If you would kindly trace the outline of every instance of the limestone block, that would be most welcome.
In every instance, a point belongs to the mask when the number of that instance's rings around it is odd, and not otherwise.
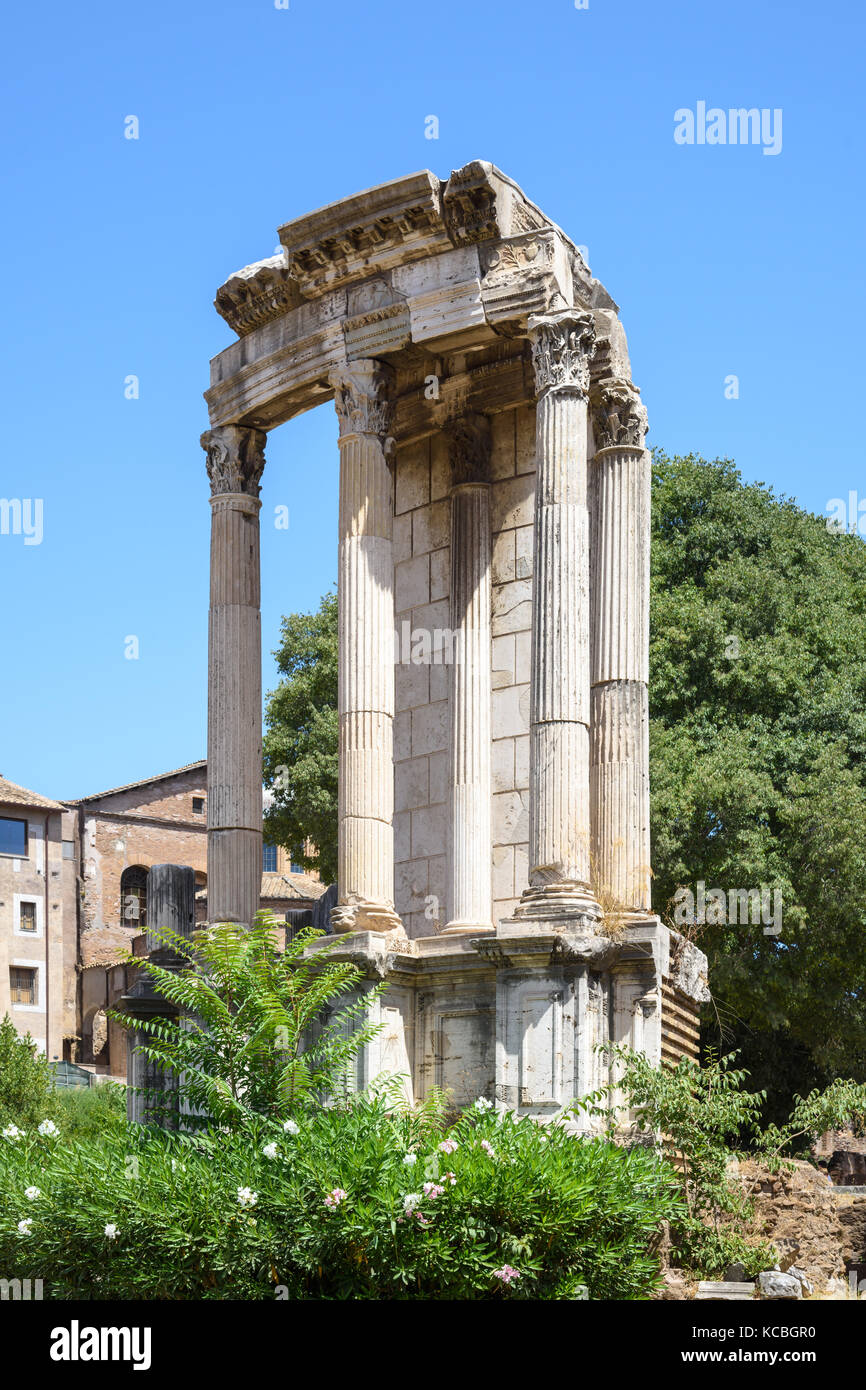
[[[515,533],[512,529],[493,534],[493,542],[491,566],[491,578],[494,586],[515,580]]]
[[[477,247],[469,246],[454,249],[420,262],[395,267],[391,274],[391,281],[394,291],[409,299],[428,293],[455,288],[480,278],[480,265]]]
[[[489,477],[492,482],[512,478],[515,473],[515,411],[507,411],[493,417],[491,432],[491,450],[489,464]]]
[[[443,434],[438,433],[431,436],[429,441],[430,453],[430,474],[431,478],[430,495],[430,500],[435,501],[448,496],[451,486],[451,470],[447,442]]]
[[[427,757],[409,758],[395,766],[395,811],[402,811],[427,805],[429,798],[429,766]]]
[[[496,739],[492,746],[492,785],[494,793],[512,791],[515,786],[514,757],[515,742],[513,738]]]
[[[448,748],[449,713],[447,701],[444,700],[424,707],[414,709],[412,713],[412,752],[414,756],[442,751]]]
[[[515,738],[515,788],[522,790],[528,790],[530,782],[529,764],[530,750],[530,737],[526,735]]]
[[[452,346],[455,339],[478,337],[486,327],[487,322],[481,297],[481,282],[475,279],[464,284],[431,290],[413,297],[408,303],[413,343],[425,343],[441,339],[443,346]]]
[[[436,899],[436,910],[429,920],[429,924],[431,935],[434,927],[442,927],[445,922],[446,912],[448,864],[447,855],[432,856],[428,861],[428,894]]]
[[[515,532],[515,579],[523,579],[531,577],[533,572],[534,530],[532,526],[518,528]]]
[[[395,702],[397,711],[403,711],[427,704],[429,696],[429,668],[423,665],[416,665],[409,663],[398,662],[395,666]]]
[[[428,806],[412,812],[412,836],[411,845],[413,858],[445,855],[447,847],[447,818],[444,806]]]
[[[531,524],[533,520],[534,487],[532,477],[527,475],[495,482],[491,489],[491,527],[494,532]]]
[[[528,683],[531,678],[531,633],[527,630],[515,633],[515,657],[514,676],[516,684]]]
[[[529,685],[512,686],[492,691],[492,707],[493,711],[492,724],[494,730],[500,737],[512,737],[527,734],[529,729]]]
[[[413,512],[413,554],[417,556],[423,553],[440,549],[450,543],[450,505],[446,499],[430,504]]]
[[[515,659],[514,636],[510,634],[494,637],[491,644],[492,652],[492,670],[493,686],[499,688],[514,684]]]
[[[430,754],[428,760],[429,766],[429,803],[433,805],[446,802],[448,795],[448,755],[444,752]]]
[[[514,849],[511,844],[494,845],[492,852],[493,876],[493,894],[494,900],[499,901],[512,898],[514,894]]]
[[[396,479],[394,512],[398,515],[428,503],[430,499],[430,475],[429,452],[426,440],[417,444],[401,448],[398,453],[396,468]]]
[[[782,1300],[798,1300],[803,1298],[803,1288],[798,1277],[776,1271],[767,1271],[758,1274],[758,1296],[763,1299]]]
[[[394,724],[394,762],[402,760],[411,756],[411,716],[408,710],[401,710],[395,715]]]
[[[493,795],[493,844],[498,845],[519,843],[527,841],[529,832],[527,799],[519,792],[511,791]]]
[[[411,849],[411,816],[409,811],[395,812],[394,821],[394,845],[395,861],[404,861],[410,859]]]
[[[407,513],[394,518],[393,531],[393,553],[395,564],[411,559],[412,549],[412,528],[411,513]]]
[[[449,545],[432,551],[429,558],[430,564],[430,600],[434,602],[449,596],[450,587],[451,554]]]
[[[425,553],[404,561],[395,566],[395,607],[398,614],[402,614],[408,610],[427,604],[430,597],[429,559]]]
[[[518,475],[534,473],[536,468],[536,411],[534,405],[519,408],[514,412],[515,420],[515,473]]]
[[[395,904],[398,915],[402,917],[404,913],[423,911],[424,903],[428,890],[428,864],[426,858],[413,858],[395,865]]]
[[[429,697],[431,703],[448,699],[449,691],[449,666],[444,663],[440,665],[431,665],[430,670],[430,683],[429,687],[430,693]]]
[[[532,579],[516,580],[508,583],[501,583],[494,586],[492,607],[491,626],[494,637],[498,637],[508,633],[527,631],[531,622],[532,594]]]

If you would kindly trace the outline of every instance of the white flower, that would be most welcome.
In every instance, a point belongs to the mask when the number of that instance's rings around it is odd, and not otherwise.
[[[24,1132],[19,1129],[16,1125],[10,1124],[2,1131],[3,1137],[14,1141],[20,1138],[24,1137]]]
[[[112,1223],[107,1223],[104,1228],[104,1235],[110,1240],[116,1239],[118,1235],[118,1228],[116,1224]]]
[[[17,1228],[20,1235],[25,1236],[29,1236],[31,1233],[32,1219],[26,1219],[19,1221]]]
[[[273,1160],[277,1158],[278,1154],[277,1146],[275,1142],[270,1142],[264,1146],[262,1151],[264,1156],[269,1159]]]
[[[39,1134],[46,1136],[55,1136],[58,1132],[57,1126],[51,1119],[46,1119],[39,1124],[38,1129]]]
[[[409,1193],[404,1196],[403,1203],[404,1215],[411,1215],[414,1211],[416,1207],[422,1200],[422,1194],[418,1193]]]
[[[41,1190],[36,1186],[30,1186],[25,1189],[25,1196],[30,1200],[37,1200],[41,1195]]]
[[[291,1119],[287,1119],[283,1124],[283,1130],[288,1134],[294,1136],[299,1133],[299,1127],[296,1122]]]
[[[403,1163],[408,1166],[414,1165],[417,1161],[417,1154],[409,1152],[404,1156]]]
[[[238,1204],[242,1207],[250,1207],[255,1206],[258,1200],[258,1194],[254,1192],[248,1187],[237,1187],[237,1198]]]
[[[483,1097],[478,1097],[474,1103],[473,1108],[477,1111],[482,1113],[491,1110],[493,1106],[492,1102]]]

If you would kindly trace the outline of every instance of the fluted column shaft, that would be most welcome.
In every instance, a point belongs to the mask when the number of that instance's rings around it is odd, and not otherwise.
[[[589,534],[587,492],[587,407],[590,360],[595,346],[592,315],[573,311],[529,320],[538,395],[536,434],[536,468],[530,717],[530,885],[518,911],[523,915],[582,912],[593,906],[590,884],[589,722],[590,712],[589,626]]]
[[[338,904],[332,916],[336,931],[393,929],[402,925],[394,910],[393,759],[394,673],[393,654],[394,594],[392,478],[383,447],[389,420],[392,379],[388,369],[373,361],[357,361],[332,378],[340,427],[339,554],[338,589],[339,626],[339,751]]]
[[[647,416],[635,390],[626,383],[603,381],[592,399],[598,447],[592,467],[592,599],[593,621],[591,710],[591,779],[593,860],[600,893],[611,909],[650,910],[649,753],[648,687],[650,546],[650,456],[642,446]]]
[[[450,667],[450,914],[445,934],[492,932],[491,765],[491,547],[488,469],[490,446],[489,426],[485,417],[472,415],[461,418],[446,429],[450,447],[453,484],[451,498],[451,628],[457,635],[455,646],[457,658]]]
[[[208,693],[208,920],[251,924],[260,904],[262,861],[262,722],[259,522],[259,482],[264,466],[264,432],[237,426],[224,426],[202,435],[212,489]]]

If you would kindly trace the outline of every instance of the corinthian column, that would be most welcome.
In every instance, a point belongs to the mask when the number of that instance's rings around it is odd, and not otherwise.
[[[589,632],[589,566],[587,488],[587,398],[595,335],[592,314],[572,311],[531,318],[528,324],[538,397],[536,432],[537,471],[535,492],[530,719],[530,883],[516,914],[523,916],[577,915],[598,912],[590,887],[589,707],[590,703]]]
[[[262,863],[261,649],[259,533],[259,483],[264,467],[264,431],[229,424],[202,434],[211,486],[212,529],[211,533],[208,696],[208,913],[210,922],[229,921],[251,924],[260,905]]]
[[[392,479],[383,448],[389,425],[393,373],[374,360],[358,360],[332,376],[340,431],[339,551],[339,760],[338,903],[331,918],[336,931],[385,931],[402,926],[394,910],[393,761],[394,670],[393,659],[394,616],[392,526]]]
[[[452,470],[451,515],[451,628],[457,639],[451,646],[457,657],[450,666],[450,786],[451,808],[450,845],[450,917],[443,934],[493,932],[491,866],[491,606],[489,485],[490,429],[486,416],[470,413],[446,425]]]
[[[650,546],[650,456],[643,447],[648,417],[634,387],[610,377],[594,387],[592,401],[596,446],[592,483],[593,625],[591,713],[591,773],[593,854],[600,893],[613,909],[650,910],[648,686]]]

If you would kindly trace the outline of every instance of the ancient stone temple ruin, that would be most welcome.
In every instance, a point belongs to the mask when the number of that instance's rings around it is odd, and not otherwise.
[[[495,167],[479,160],[441,181],[428,171],[397,179],[290,222],[279,230],[282,253],[239,270],[217,292],[216,307],[238,338],[212,361],[205,448],[212,495],[208,774],[210,920],[250,921],[257,907],[262,863],[259,493],[268,432],[310,407],[334,401],[339,425],[339,876],[332,930],[345,936],[336,949],[391,985],[380,1002],[385,1027],[360,1061],[360,1083],[383,1071],[405,1073],[417,1098],[434,1084],[450,1088],[459,1104],[483,1094],[542,1117],[608,1079],[602,1041],[626,1042],[656,1060],[695,1050],[697,1003],[706,995],[705,959],[663,924],[651,910],[647,707],[650,490],[646,411],[634,386],[618,308],[568,236]]]

